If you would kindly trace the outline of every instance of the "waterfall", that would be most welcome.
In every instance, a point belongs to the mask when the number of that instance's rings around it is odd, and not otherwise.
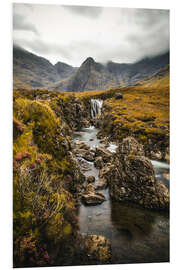
[[[100,116],[101,112],[102,104],[103,106],[103,101],[101,100],[95,99],[91,99],[91,116],[92,118],[96,118]]]

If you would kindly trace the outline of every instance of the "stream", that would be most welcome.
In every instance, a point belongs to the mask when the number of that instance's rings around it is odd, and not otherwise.
[[[108,187],[107,189],[99,191],[106,197],[106,201],[99,205],[91,206],[87,206],[83,204],[79,205],[78,215],[80,228],[79,232],[82,234],[93,234],[105,236],[106,238],[110,240],[112,249],[112,259],[111,263],[117,264],[120,263],[139,263],[162,262],[169,262],[169,218],[168,213],[164,212],[148,210],[129,203],[115,202],[110,199]],[[74,132],[73,139],[75,141],[83,141],[92,148],[102,145],[96,135],[97,135],[98,129],[91,125],[89,128],[84,128],[78,132]],[[162,181],[169,189],[169,165],[165,163],[155,161],[151,161],[154,167],[156,177],[158,181]],[[85,161],[88,167],[88,170],[82,172],[86,176],[92,175],[95,176],[95,184],[98,184],[98,179],[99,169],[94,168],[94,163]],[[116,146],[112,142],[108,148],[112,152],[116,152]]]

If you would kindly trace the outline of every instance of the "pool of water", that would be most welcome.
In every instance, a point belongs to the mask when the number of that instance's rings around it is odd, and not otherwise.
[[[169,218],[168,213],[154,211],[143,209],[133,204],[116,202],[112,201],[109,196],[109,190],[107,189],[101,191],[107,200],[100,205],[94,206],[86,206],[81,204],[78,211],[80,229],[79,232],[83,234],[93,234],[102,235],[106,237],[110,240],[112,249],[112,263],[132,263],[155,262],[169,262]],[[79,140],[87,143],[90,147],[94,148],[99,145],[103,145],[96,136],[98,129],[91,127],[89,128],[85,128],[81,131],[74,134],[74,140]],[[157,179],[165,183],[169,188],[169,165],[161,162],[152,161]],[[97,183],[99,170],[95,168],[93,162],[88,162],[89,170],[83,173],[87,176],[90,175],[94,175]],[[116,150],[116,146],[110,143],[112,152]]]

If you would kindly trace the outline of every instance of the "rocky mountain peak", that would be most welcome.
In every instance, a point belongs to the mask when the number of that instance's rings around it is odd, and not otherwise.
[[[82,65],[86,64],[87,65],[95,64],[95,62],[93,58],[92,57],[88,57],[83,63]]]

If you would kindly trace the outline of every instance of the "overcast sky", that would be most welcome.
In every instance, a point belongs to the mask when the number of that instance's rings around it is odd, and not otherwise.
[[[66,6],[29,4],[13,4],[13,40],[14,44],[18,45],[38,55],[45,57],[54,64],[59,61],[68,63],[74,66],[80,66],[85,59],[90,56],[94,58],[97,62],[106,62],[110,60],[120,63],[128,63],[138,61],[144,57],[157,55],[169,51],[169,10],[135,9],[129,9],[123,8]]]

